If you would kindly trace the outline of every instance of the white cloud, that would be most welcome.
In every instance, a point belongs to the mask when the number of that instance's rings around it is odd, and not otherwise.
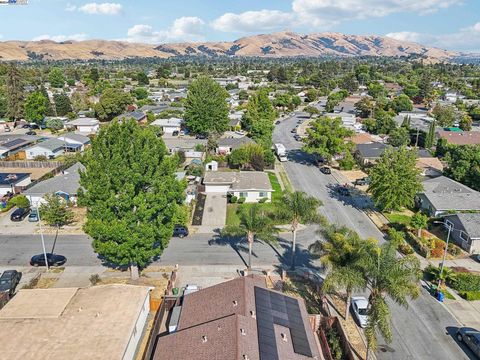
[[[80,34],[64,35],[48,35],[46,34],[38,36],[32,39],[32,41],[49,40],[57,42],[61,42],[69,40],[80,41],[86,40],[88,36],[84,33],[78,33]]]
[[[129,29],[127,33],[127,41],[136,42],[155,43],[159,43],[181,41],[197,41],[203,39],[205,25],[204,21],[197,17],[182,17],[175,20],[171,27],[165,30],[155,30],[152,26],[143,24],[138,24]]]
[[[70,12],[75,11],[83,12],[87,14],[102,15],[117,15],[121,13],[123,8],[121,4],[115,3],[88,3],[78,7],[71,4],[67,4],[65,10]]]
[[[269,31],[291,26],[295,18],[294,14],[273,10],[261,10],[259,11],[249,11],[239,14],[227,13],[214,20],[211,24],[212,27],[217,30],[227,32],[246,32]]]
[[[252,32],[277,30],[296,25],[303,24],[312,29],[326,29],[343,22],[355,19],[363,19],[381,17],[396,13],[405,12],[417,13],[424,15],[455,5],[461,4],[464,0],[292,0],[292,12],[283,12],[276,10],[249,11],[237,14],[227,13],[214,20],[211,25],[214,29],[227,32]]]
[[[387,37],[393,38],[399,40],[417,42],[426,45],[440,48],[457,50],[458,51],[474,51],[478,52],[480,48],[480,22],[478,22],[470,27],[463,28],[456,32],[444,34],[433,34],[404,31],[386,34]]]

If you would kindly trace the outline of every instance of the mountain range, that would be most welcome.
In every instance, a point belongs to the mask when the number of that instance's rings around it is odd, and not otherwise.
[[[414,43],[378,36],[349,35],[337,33],[315,33],[306,35],[290,32],[279,32],[279,33],[255,35],[228,42],[195,42],[171,44],[155,44],[135,43],[124,41],[96,40],[54,42],[49,40],[33,41],[10,41],[0,42],[0,61],[57,60],[118,60],[136,57],[154,57],[165,58],[184,55],[197,56],[299,57],[344,56],[379,56],[396,57],[418,55],[432,62],[446,61],[459,55],[457,53]]]

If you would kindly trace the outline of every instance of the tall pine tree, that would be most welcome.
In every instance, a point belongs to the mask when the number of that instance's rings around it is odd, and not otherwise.
[[[271,147],[272,143],[272,135],[274,127],[274,120],[276,116],[276,112],[271,103],[268,97],[268,92],[265,88],[258,91],[253,95],[249,99],[246,112],[242,119],[242,126],[247,130],[248,130],[252,138],[266,149]]]
[[[11,119],[15,121],[21,119],[23,115],[24,105],[24,97],[22,80],[22,76],[20,71],[17,66],[13,62],[7,67],[6,88],[7,110],[6,116]]]
[[[433,147],[435,140],[435,134],[436,122],[435,120],[431,122],[427,136],[425,140],[425,148],[427,149],[431,149],[429,148]]]

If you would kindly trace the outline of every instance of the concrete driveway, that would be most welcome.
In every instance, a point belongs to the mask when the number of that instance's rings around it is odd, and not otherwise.
[[[227,199],[225,193],[207,193],[203,213],[202,224],[199,228],[197,232],[200,233],[213,233],[215,229],[223,228],[225,226],[226,218]]]
[[[29,234],[35,234],[38,229],[38,222],[28,222],[28,216],[23,220],[19,222],[13,222],[9,219],[11,215],[16,208],[14,208],[5,213],[0,214],[0,225],[1,233],[4,235]]]

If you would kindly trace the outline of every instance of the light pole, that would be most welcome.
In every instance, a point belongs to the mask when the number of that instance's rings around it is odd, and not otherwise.
[[[444,265],[446,258],[449,242],[450,234],[454,227],[453,224],[450,224],[446,222],[436,221],[434,223],[442,224],[448,228],[448,233],[446,243],[440,269],[440,277],[439,275],[440,279],[443,273]]]
[[[42,244],[44,257],[47,271],[49,270],[48,258],[47,256],[44,239],[42,226],[41,225],[40,210],[39,212],[38,201],[36,207],[36,208],[39,225],[40,233]],[[32,198],[30,195],[30,202],[32,205]]]

